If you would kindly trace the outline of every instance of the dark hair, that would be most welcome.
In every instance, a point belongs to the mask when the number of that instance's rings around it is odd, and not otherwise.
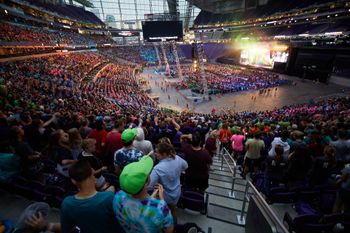
[[[124,147],[128,147],[128,146],[132,145],[134,140],[133,140],[126,142],[123,140],[122,139],[122,143]]]
[[[195,132],[197,133],[192,134],[192,140],[191,142],[192,146],[196,146],[194,147],[200,146],[201,142],[201,136],[199,132]]]
[[[72,165],[69,169],[69,174],[70,178],[77,182],[81,182],[85,180],[92,175],[92,169],[90,163],[86,160],[82,159],[84,160],[79,160]]]
[[[289,136],[289,132],[287,130],[283,130],[281,134],[281,138],[284,142],[285,141],[287,140]]]
[[[276,155],[280,155],[284,153],[284,149],[282,145],[278,144],[277,144],[275,148],[275,151]]]
[[[175,158],[176,154],[176,152],[173,146],[173,145],[170,144],[165,142],[162,142],[158,144],[156,149],[159,154],[165,154],[169,157]]]
[[[99,131],[103,130],[103,127],[104,125],[102,120],[97,120],[95,125],[97,130]]]
[[[125,120],[123,118],[121,119],[116,120],[114,124],[114,128],[116,129],[122,126],[123,124],[124,126]]]

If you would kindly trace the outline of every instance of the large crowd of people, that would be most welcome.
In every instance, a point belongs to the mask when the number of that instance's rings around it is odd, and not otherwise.
[[[126,93],[137,93],[138,86],[129,79],[127,66],[109,64],[97,77],[95,87],[88,86],[80,92],[62,79],[60,85],[74,89],[68,98],[51,89],[58,89],[57,79],[47,74],[47,70],[30,61],[8,64],[2,67],[1,118],[1,143],[3,152],[14,151],[20,158],[21,163],[20,176],[28,182],[36,181],[43,185],[52,184],[64,190],[61,194],[61,228],[65,233],[74,226],[94,232],[103,229],[116,229],[127,232],[159,231],[172,232],[176,221],[176,206],[183,188],[203,193],[208,186],[209,168],[216,151],[216,140],[220,141],[222,146],[231,151],[243,168],[242,176],[254,176],[264,173],[262,189],[268,199],[273,197],[273,188],[284,183],[286,191],[291,192],[297,188],[324,185],[338,190],[339,195],[331,202],[332,208],[328,213],[349,212],[349,170],[346,164],[350,161],[350,137],[349,97],[327,99],[307,104],[288,106],[272,111],[216,114],[178,113],[165,112],[155,108],[142,108],[149,103],[137,101]],[[101,96],[125,98],[128,103],[135,104],[138,108],[120,109]],[[55,66],[56,58],[51,64],[49,60],[40,60],[52,66],[51,71],[64,65]],[[180,175],[185,170],[185,182],[180,182]],[[47,172],[48,164],[53,165],[53,169]],[[77,215],[84,216],[84,221],[80,221]],[[92,53],[78,56],[97,56]],[[52,181],[52,175],[61,179]],[[56,225],[50,224],[50,228],[55,229]],[[41,75],[35,75],[39,70]],[[111,191],[116,190],[116,196]]]
[[[218,64],[209,64],[205,66],[206,77],[209,91],[211,94],[236,92],[254,90],[267,89],[279,86],[292,84],[292,82],[282,78],[277,74],[264,70],[258,70],[242,68],[230,65]],[[188,88],[199,91],[203,89],[202,85],[200,67],[195,68],[191,66],[183,66],[182,71],[185,79],[178,84],[178,88]]]
[[[154,107],[155,105],[152,99],[149,98],[142,88],[138,85],[137,81],[133,77],[133,70],[131,66],[115,64],[110,64],[102,70],[96,77],[97,78],[95,82],[90,82],[81,88],[91,93],[92,93],[116,100],[118,104],[124,107],[130,107],[134,108],[145,107]]]
[[[92,38],[86,37],[78,33],[70,32],[70,31],[55,29],[57,30],[47,28],[30,26],[26,25],[14,24],[6,22],[2,22],[0,26],[0,40],[4,41],[19,42],[28,42],[41,45],[54,45],[58,44],[81,45],[87,45],[96,44]]]
[[[173,232],[177,221],[177,208],[183,190],[190,190],[203,194],[209,185],[209,170],[217,151],[217,141],[232,154],[242,168],[242,176],[253,180],[256,186],[270,202],[278,202],[278,194],[295,193],[301,190],[315,190],[321,186],[337,197],[329,199],[328,208],[315,204],[311,207],[322,213],[349,213],[350,209],[350,144],[350,101],[348,96],[332,98],[296,105],[286,106],[272,111],[207,114],[165,111],[157,107],[156,103],[146,94],[133,75],[133,66],[128,64],[111,63],[103,54],[89,51],[67,53],[2,63],[0,69],[0,152],[7,156],[11,154],[20,160],[19,167],[11,167],[11,172],[0,170],[1,186],[37,201],[45,201],[52,206],[61,208],[60,223],[45,224],[43,213],[27,216],[26,227],[38,232],[48,229],[55,232],[68,232],[76,226],[84,232]],[[268,71],[241,69],[231,65],[205,65],[209,88],[221,93],[272,88],[289,82]],[[181,83],[180,87],[199,88],[199,74],[186,65],[183,72],[189,79]],[[126,47],[119,51],[125,60],[137,58],[134,62],[144,61],[138,48],[129,51]],[[93,77],[89,76],[96,68],[100,69]],[[2,159],[2,165],[13,163]]]

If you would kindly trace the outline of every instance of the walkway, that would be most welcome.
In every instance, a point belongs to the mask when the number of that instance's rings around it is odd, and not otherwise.
[[[145,78],[152,77],[148,79],[152,88],[152,95],[156,95],[159,96],[160,106],[166,107],[181,111],[187,108],[187,106],[192,110],[193,108],[196,112],[205,113],[209,113],[213,107],[217,109],[218,113],[222,108],[228,109],[227,108],[237,112],[246,111],[260,111],[271,110],[282,107],[287,105],[307,103],[311,99],[316,99],[328,97],[341,94],[344,92],[350,92],[350,88],[334,84],[327,85],[320,83],[316,83],[309,80],[303,81],[296,77],[282,75],[282,76],[295,82],[297,86],[286,86],[278,87],[276,94],[274,90],[268,94],[260,95],[258,91],[241,92],[232,94],[228,94],[221,96],[212,96],[212,101],[194,105],[193,101],[188,100],[183,96],[191,96],[191,90],[182,90],[178,92],[173,88],[169,88],[167,92],[163,92],[160,87],[155,84],[158,83],[164,83],[165,77],[154,73],[154,68],[145,68],[142,74]],[[252,96],[256,96],[256,101],[252,100]],[[168,97],[169,94],[170,100]]]

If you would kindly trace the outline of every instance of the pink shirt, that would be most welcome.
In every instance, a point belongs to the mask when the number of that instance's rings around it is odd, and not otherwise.
[[[245,140],[245,136],[243,135],[234,134],[234,136],[233,134],[231,138],[232,144],[233,151],[234,150],[239,151],[243,151],[243,141]]]

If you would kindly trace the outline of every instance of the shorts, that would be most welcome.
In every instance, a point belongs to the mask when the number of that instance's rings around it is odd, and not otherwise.
[[[244,162],[244,166],[251,167],[256,167],[260,166],[261,161],[260,158],[256,159],[252,159],[245,157]]]

